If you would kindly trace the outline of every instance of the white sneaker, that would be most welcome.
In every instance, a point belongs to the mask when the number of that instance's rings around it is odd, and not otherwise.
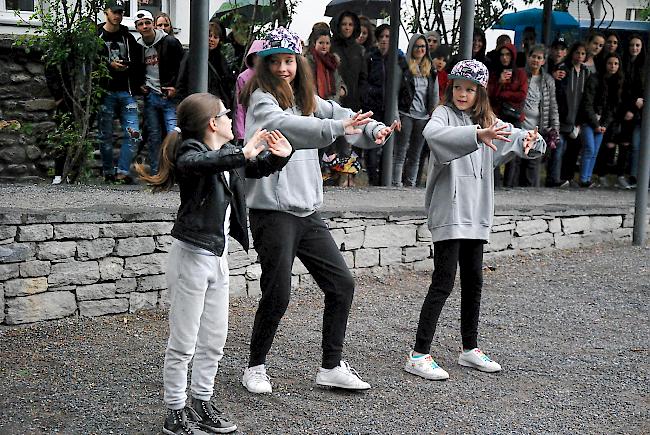
[[[628,190],[632,188],[632,187],[628,182],[625,177],[626,176],[618,176],[617,179],[616,187]]]
[[[272,393],[272,387],[270,382],[270,378],[266,373],[265,365],[262,364],[257,366],[246,368],[244,371],[242,379],[242,384],[249,392],[257,394],[266,393]]]
[[[458,362],[461,366],[470,367],[485,372],[496,372],[501,371],[501,366],[497,363],[493,361],[478,348],[467,351],[462,351],[459,356]]]
[[[316,384],[323,386],[327,386],[353,390],[366,390],[371,388],[370,384],[362,380],[357,373],[347,362],[342,360],[338,366],[331,369],[319,368],[316,378]]]
[[[413,357],[413,351],[409,351],[409,356],[404,367],[405,371],[414,375],[431,380],[445,380],[449,378],[449,374],[444,369],[440,368],[430,354],[422,355],[416,358]]]
[[[55,176],[53,179],[51,184],[54,185],[58,185],[62,183],[62,177],[60,176]]]

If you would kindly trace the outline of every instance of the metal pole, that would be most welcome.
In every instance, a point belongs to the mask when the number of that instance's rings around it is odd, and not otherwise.
[[[542,40],[543,44],[547,47],[550,47],[552,40],[553,35],[551,34],[552,30],[551,26],[552,22],[552,0],[544,0],[543,8],[543,12],[544,18],[543,17]]]
[[[189,93],[207,92],[208,70],[208,33],[209,11],[209,0],[190,0],[190,44],[187,64],[189,75]]]
[[[460,23],[461,29],[460,42],[459,46],[461,59],[472,59],[473,32],[475,11],[475,0],[462,0],[461,5],[461,18]]]
[[[399,40],[400,6],[400,0],[392,0],[391,3],[390,26],[391,25],[388,57],[387,61],[388,65],[386,90],[384,96],[385,106],[384,121],[386,125],[390,125],[394,121],[394,117],[397,112],[398,80],[398,69],[397,60]],[[393,150],[396,134],[393,134],[383,147],[382,154],[382,185],[386,186],[390,186],[392,182]]]
[[[644,246],[646,239],[646,232],[648,220],[647,210],[648,204],[648,189],[650,178],[650,103],[650,71],[650,67],[646,74],[646,86],[644,98],[645,103],[642,115],[641,137],[640,144],[640,157],[638,163],[634,221],[633,236],[633,245],[640,246]]]

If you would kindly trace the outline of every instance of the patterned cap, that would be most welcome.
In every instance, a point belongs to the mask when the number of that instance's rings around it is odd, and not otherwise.
[[[302,53],[302,44],[299,36],[295,33],[283,27],[278,27],[267,34],[266,38],[263,41],[263,48],[257,53],[258,57],[265,57],[269,55],[281,53],[301,55]]]
[[[455,79],[462,79],[471,81],[485,87],[487,87],[489,76],[487,67],[479,61],[471,59],[472,60],[462,60],[453,67],[448,77],[450,80]]]

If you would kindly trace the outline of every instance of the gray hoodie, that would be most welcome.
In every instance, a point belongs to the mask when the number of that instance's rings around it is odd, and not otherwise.
[[[143,47],[145,64],[146,69],[145,84],[148,87],[160,93],[161,91],[161,85],[159,65],[159,54],[155,46],[168,35],[163,31],[159,29],[154,29],[155,34],[153,42],[147,44],[143,39],[142,35],[139,35],[135,40]]]
[[[430,149],[430,157],[425,199],[425,205],[428,215],[428,226],[432,234],[432,242],[453,239],[475,239],[488,241],[494,212],[493,200],[494,196],[493,169],[516,156],[529,159],[541,157],[546,149],[546,144],[540,135],[534,146],[526,156],[523,152],[523,142],[527,131],[515,128],[509,123],[507,130],[513,132],[509,137],[512,142],[492,141],[499,148],[495,152],[484,144],[477,141],[477,130],[479,126],[474,124],[467,114],[453,107],[442,105],[435,109],[423,132]]]
[[[374,143],[375,134],[386,125],[373,121],[365,126],[361,135],[345,136],[343,120],[352,117],[355,112],[342,107],[333,101],[320,99],[317,95],[317,111],[312,115],[304,117],[296,106],[283,110],[272,94],[257,89],[251,95],[246,116],[246,126],[245,141],[249,140],[258,129],[279,130],[288,140],[295,151],[287,165],[280,171],[263,178],[247,180],[247,204],[249,208],[282,211],[301,217],[307,216],[319,209],[323,201],[322,179],[317,149],[329,146],[336,138],[344,136],[349,143],[361,148],[373,148],[381,146]]]

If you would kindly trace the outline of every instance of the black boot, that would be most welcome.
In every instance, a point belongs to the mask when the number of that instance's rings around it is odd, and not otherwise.
[[[201,418],[190,408],[186,407],[178,410],[169,409],[163,427],[163,433],[169,435],[209,435],[208,433],[198,428],[196,421]]]
[[[221,412],[217,409],[214,406],[210,401],[203,401],[192,397],[192,408],[199,418],[197,421],[198,426],[205,430],[217,433],[230,433],[237,430],[237,426],[223,417]]]

